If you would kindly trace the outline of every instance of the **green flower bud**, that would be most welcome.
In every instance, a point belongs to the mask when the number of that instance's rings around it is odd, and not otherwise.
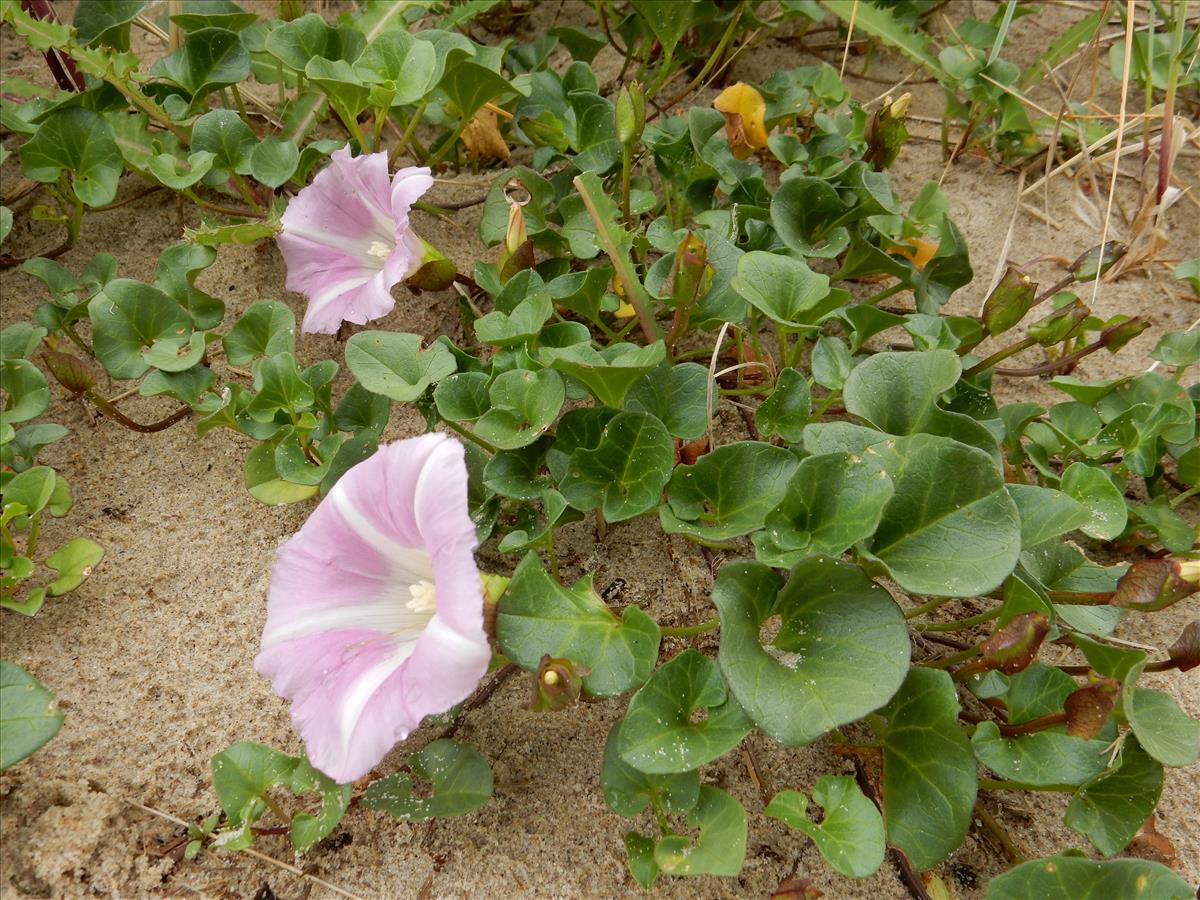
[[[644,95],[641,85],[636,82],[632,82],[622,87],[617,96],[615,114],[617,139],[627,150],[640,138],[644,128],[646,116]]]

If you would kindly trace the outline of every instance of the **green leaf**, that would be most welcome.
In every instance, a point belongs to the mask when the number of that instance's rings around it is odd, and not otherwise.
[[[296,484],[282,479],[276,469],[275,456],[275,447],[269,443],[263,443],[253,448],[247,456],[244,467],[244,478],[247,489],[254,498],[270,505],[283,505],[304,500],[314,496],[319,490],[319,486]]]
[[[174,397],[187,404],[194,406],[199,403],[201,398],[216,381],[216,376],[211,369],[198,365],[182,372],[172,373],[157,371],[148,372],[142,383],[138,393],[142,396],[153,396],[166,395]]]
[[[693,7],[692,3],[681,3],[676,0],[632,0],[632,4],[637,13],[643,18],[661,45],[665,59],[670,60],[680,39],[690,26],[692,18]]]
[[[40,415],[48,408],[50,397],[49,387],[41,371],[29,360],[17,358],[0,360],[0,389],[7,395],[3,406],[4,422],[10,426],[33,418]]]
[[[694,844],[689,837],[681,835],[668,835],[660,841],[654,851],[654,860],[663,873],[674,875],[709,875],[736,876],[740,871],[745,857],[747,826],[745,811],[739,802],[721,789],[705,785],[701,787],[698,804],[687,814],[688,825],[700,831]]]
[[[475,325],[477,338],[484,343],[499,346],[509,346],[530,341],[538,335],[543,325],[553,312],[553,304],[549,294],[541,291],[530,294],[509,312],[495,310],[477,319]]]
[[[586,692],[594,696],[611,696],[641,685],[648,678],[657,658],[660,634],[657,624],[634,605],[627,606],[619,619],[593,591],[589,574],[569,588],[559,585],[543,569],[532,551],[523,558],[498,606],[496,629],[500,648],[509,659],[531,672],[537,669],[543,655],[567,658],[591,671],[582,681]]]
[[[49,596],[60,596],[73,590],[81,584],[90,574],[103,557],[104,549],[87,538],[77,537],[68,541],[45,560],[45,565],[59,575],[47,588]]]
[[[779,503],[766,517],[763,530],[753,536],[757,559],[770,565],[789,567],[810,554],[838,556],[858,542],[870,538],[878,526],[884,510],[894,491],[892,481],[883,470],[859,454],[833,453],[806,457],[795,470]]]
[[[847,411],[871,423],[881,430],[895,435],[907,435],[926,430],[930,420],[939,410],[936,404],[939,397],[957,383],[961,369],[958,356],[951,350],[935,350],[923,352],[883,352],[872,355],[854,368],[845,381],[844,396]]]
[[[385,90],[389,106],[400,106],[418,102],[430,91],[437,68],[436,51],[432,43],[414,38],[402,29],[385,33],[370,43],[354,63],[355,70],[364,82],[381,86]]]
[[[682,813],[694,808],[699,797],[700,785],[698,771],[670,774],[648,774],[637,769],[622,760],[618,750],[622,723],[618,720],[610,730],[604,751],[601,775],[601,785],[608,807],[624,817],[636,816],[649,805],[668,813]]]
[[[707,407],[711,395],[714,410],[719,396],[714,383],[710,396],[710,379],[707,367],[694,363],[684,363],[672,366],[662,365],[640,377],[629,389],[624,398],[624,409],[653,415],[664,424],[671,435],[685,441],[697,439],[706,431],[708,420]]]
[[[56,475],[54,470],[47,466],[36,466],[16,475],[5,484],[3,495],[3,503],[5,507],[19,503],[23,508],[23,514],[31,516],[42,510],[49,503],[56,484]]]
[[[68,429],[55,423],[39,423],[18,428],[10,442],[4,443],[0,455],[0,461],[18,471],[23,471],[36,463],[36,457],[44,447],[56,442],[69,434]],[[8,425],[8,416],[4,415],[4,424]]]
[[[199,273],[211,265],[217,257],[217,250],[190,243],[183,243],[167,247],[161,251],[155,269],[154,286],[175,300],[188,311],[196,329],[208,329],[218,326],[224,317],[224,304],[214,297],[196,288],[194,283]]]
[[[1092,520],[1089,511],[1080,503],[1065,493],[1048,488],[1022,484],[1007,484],[1006,489],[1016,504],[1020,515],[1022,548],[1030,548],[1080,527]]]
[[[986,721],[978,725],[971,739],[976,758],[1000,777],[1034,787],[1082,784],[1107,768],[1109,740],[1086,740],[1059,732],[1047,730],[1009,738],[1002,737],[996,722]]]
[[[565,399],[565,389],[562,379],[556,372],[542,369],[536,372],[521,369],[504,372],[496,377],[489,389],[491,409],[476,422],[475,431],[477,435],[500,449],[509,450],[525,446],[537,440],[556,419]]]
[[[829,276],[812,272],[803,261],[789,256],[756,250],[744,254],[737,262],[737,274],[731,282],[734,291],[774,322],[789,328],[801,328],[813,326],[836,307],[844,304],[844,295],[829,290]]]
[[[674,464],[674,445],[665,427],[654,417],[643,413],[623,412],[613,417],[604,428],[598,445],[594,449],[578,448],[571,455],[566,474],[558,487],[566,499],[576,509],[587,510],[600,507],[607,522],[617,522],[639,515],[657,506]]]
[[[235,365],[244,366],[259,357],[273,356],[279,353],[294,351],[295,319],[290,308],[285,304],[271,300],[261,300],[250,305],[221,341],[229,362]]]
[[[32,754],[57,734],[64,718],[62,713],[57,711],[54,695],[35,678],[18,666],[5,660],[0,660],[0,772]]]
[[[903,459],[891,474],[896,490],[867,549],[887,566],[893,578],[907,591],[938,596],[969,596],[990,592],[1014,569],[1020,550],[1020,518],[1015,504],[1006,490],[1000,469],[984,451],[946,438],[917,434],[900,443]]]
[[[787,443],[799,443],[804,427],[808,421],[811,411],[811,394],[808,382],[800,372],[793,368],[785,368],[779,373],[773,391],[755,410],[755,420],[759,431],[765,438],[777,433]]]
[[[619,410],[630,387],[643,376],[655,369],[665,358],[665,346],[661,340],[650,345],[642,347],[627,343],[613,344],[598,352],[588,344],[578,344],[566,347],[541,347],[537,357],[542,364],[580,380],[603,405]]]
[[[299,18],[282,24],[270,31],[265,42],[266,51],[297,72],[304,72],[308,62],[315,58],[352,61],[358,58],[366,42],[361,33],[349,27],[330,27],[317,13],[309,13]]]
[[[1083,785],[1075,794],[1067,808],[1063,821],[1068,827],[1085,835],[1103,855],[1111,856],[1121,851],[1130,841],[1157,806],[1163,783],[1163,767],[1143,750],[1136,737],[1130,735],[1125,738],[1118,767],[1105,772]]]
[[[267,136],[256,145],[250,156],[250,173],[255,180],[273,189],[279,187],[288,181],[296,170],[300,160],[300,151],[293,141],[272,136]]]
[[[0,359],[28,359],[36,350],[47,333],[46,329],[39,327],[27,322],[18,322],[0,331]],[[33,261],[27,261],[26,266]]]
[[[871,581],[859,567],[824,557],[808,557],[793,570],[785,586],[781,577],[760,563],[731,563],[721,568],[711,596],[721,616],[722,634],[719,661],[734,695],[758,727],[774,739],[790,747],[808,744],[832,728],[850,723],[883,706],[897,692],[909,667],[910,649],[902,614],[886,590]],[[779,621],[778,633],[765,642],[761,629],[775,616]]]
[[[347,342],[345,354],[346,365],[364,387],[374,392],[401,402],[410,402],[419,398],[429,386],[456,371],[457,361],[444,344],[436,342],[427,349],[421,349],[422,337],[416,334],[375,331],[366,331],[355,335]]]
[[[210,170],[215,159],[215,155],[207,151],[200,151],[189,155],[186,159],[167,153],[160,154],[149,159],[146,168],[155,179],[172,190],[179,191],[192,186],[201,180]]]
[[[1105,471],[1082,462],[1074,462],[1063,472],[1060,489],[1085,507],[1089,514],[1089,520],[1079,526],[1081,531],[1091,537],[1104,540],[1111,540],[1123,532],[1127,523],[1128,511],[1122,492],[1114,484]]]
[[[750,720],[727,688],[717,663],[693,649],[687,649],[659,668],[632,699],[622,724],[619,747],[622,760],[642,772],[660,774],[688,772],[723,755],[737,745],[752,727]],[[697,722],[696,715],[704,716]]]
[[[924,32],[909,26],[898,20],[890,8],[863,3],[856,3],[851,0],[823,0],[822,5],[848,24],[853,19],[855,28],[893,47],[924,67],[936,78],[946,77],[943,68],[929,49],[929,36]]]
[[[1188,716],[1171,696],[1160,691],[1135,687],[1125,708],[1125,713],[1138,740],[1147,753],[1160,763],[1170,766],[1189,766],[1200,756],[1200,722]]]
[[[654,859],[654,852],[656,845],[656,841],[635,832],[628,832],[624,836],[628,867],[631,875],[643,889],[648,890],[652,887],[658,873],[658,866]]]
[[[254,385],[256,393],[245,411],[256,421],[267,423],[274,421],[277,412],[281,409],[293,414],[308,408],[316,401],[313,390],[301,377],[294,355],[290,353],[281,353],[258,361],[254,369]]]
[[[192,152],[205,151],[212,153],[214,157],[213,167],[203,181],[210,185],[219,185],[229,180],[234,173],[242,175],[251,174],[250,158],[258,143],[258,138],[234,110],[216,109],[201,115],[193,125],[191,148]]]
[[[1121,898],[1125,900],[1190,900],[1194,895],[1192,887],[1177,874],[1159,863],[1135,859],[1122,859],[1099,862],[1072,854],[1065,854],[1025,862],[991,879],[987,885],[985,900],[1028,900],[1035,897],[1039,900],[1079,900],[1083,898]]]
[[[99,43],[124,52],[130,49],[131,21],[147,7],[147,0],[94,0],[77,5],[72,23],[76,31],[76,39],[83,45]]]
[[[1010,723],[1017,725],[1064,709],[1065,700],[1078,686],[1074,680],[1060,669],[1036,661],[1027,668],[1008,677],[1008,687],[1002,698],[1008,710]]]
[[[969,827],[977,793],[976,765],[970,744],[957,723],[959,705],[951,677],[944,671],[913,667],[896,697],[883,712],[889,722],[882,740],[884,757],[883,770],[884,813],[889,842],[904,851],[917,871],[935,866],[962,843]]]
[[[413,778],[404,773],[395,773],[372,783],[363,794],[361,804],[364,808],[381,810],[403,821],[414,822],[465,815],[479,808],[490,799],[493,789],[493,774],[487,759],[471,747],[446,739],[433,742],[407,759],[413,775],[431,785],[431,792],[427,797],[414,794]]]
[[[862,793],[852,777],[824,775],[818,779],[813,790],[813,801],[824,809],[822,821],[818,825],[807,818],[808,799],[803,793],[789,790],[775,795],[764,811],[767,816],[781,821],[811,838],[823,856],[835,870],[848,877],[861,878],[873,874],[882,865],[885,849],[885,835],[882,817],[876,805]]]
[[[289,784],[293,773],[300,761],[267,747],[243,740],[212,757],[210,764],[214,788],[223,811],[231,824],[236,826],[254,821],[261,816],[266,806],[262,797],[272,786]]]
[[[203,332],[194,332],[188,337],[172,337],[159,340],[152,347],[141,352],[142,360],[149,365],[162,371],[174,373],[189,369],[199,362],[205,349],[205,336]]]
[[[743,441],[724,445],[701,457],[694,465],[677,467],[671,475],[667,490],[668,505],[660,508],[660,521],[666,533],[681,533],[706,540],[726,540],[761,528],[767,515],[782,499],[789,481],[799,464],[797,458],[787,450],[758,441]]]
[[[290,789],[297,794],[319,792],[322,800],[321,811],[315,816],[304,811],[295,812],[291,822],[290,837],[294,850],[302,855],[331,833],[341,819],[349,804],[353,786],[349,784],[339,785],[319,771],[313,768],[307,759],[301,759],[292,774]]]
[[[158,60],[151,69],[152,75],[164,78],[184,89],[191,97],[192,109],[211,92],[230,85],[236,85],[248,79],[251,71],[250,56],[237,33],[221,28],[204,28],[186,33],[182,47],[169,55]]]
[[[370,97],[370,89],[362,83],[351,64],[344,60],[332,60],[319,57],[309,60],[303,72],[310,82],[318,86],[329,98],[331,104],[343,120],[347,122],[357,117],[368,104]]]
[[[457,108],[459,119],[469,121],[484,104],[510,89],[509,81],[485,66],[466,58],[464,54],[456,54],[457,60],[447,65],[438,85],[447,95]]]
[[[124,162],[108,122],[96,112],[80,107],[70,107],[53,111],[40,125],[35,135],[19,148],[23,174],[36,181],[50,183],[57,181],[64,171],[71,173],[70,182],[75,196],[90,207],[109,204],[115,197]]]

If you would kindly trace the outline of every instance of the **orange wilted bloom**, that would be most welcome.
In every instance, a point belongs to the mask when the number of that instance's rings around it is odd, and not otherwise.
[[[903,240],[902,245],[894,247],[887,252],[905,257],[919,270],[923,270],[938,250],[939,244],[923,238],[911,237]]]
[[[743,82],[739,82],[725,89],[713,102],[713,106],[724,115],[726,122],[726,131],[732,155],[738,159],[745,159],[751,156],[755,151],[766,147],[768,138],[765,126],[765,103],[760,93],[753,87]]]

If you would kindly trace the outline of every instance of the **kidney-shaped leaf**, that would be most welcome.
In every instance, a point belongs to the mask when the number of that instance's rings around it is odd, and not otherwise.
[[[910,647],[901,612],[885,589],[871,581],[859,567],[824,557],[810,557],[795,567],[785,587],[779,575],[760,563],[732,563],[722,567],[712,593],[723,625],[719,661],[735,697],[761,730],[784,745],[807,745],[830,729],[856,720],[886,704],[902,683],[909,665]],[[778,615],[779,630],[766,647],[760,635],[765,622]]]
[[[1121,851],[1133,838],[1157,805],[1163,784],[1163,766],[1146,753],[1134,735],[1125,738],[1118,766],[1102,773],[1083,785],[1075,794],[1067,808],[1063,821],[1068,827],[1085,835],[1103,855],[1111,856]]]
[[[414,793],[413,777],[405,773],[395,773],[372,783],[363,795],[361,805],[367,808],[382,810],[404,821],[412,822],[465,815],[480,807],[491,797],[493,789],[493,774],[487,759],[471,747],[446,739],[435,741],[407,759],[413,775],[429,783],[433,790],[428,797]]]
[[[717,663],[693,649],[687,649],[659,668],[631,700],[622,726],[619,748],[622,759],[635,768],[648,773],[672,773],[687,772],[721,756],[736,746],[753,726],[735,698],[727,692],[725,682]],[[694,714],[704,716],[696,722]]]
[[[876,872],[884,859],[885,837],[882,816],[873,802],[865,796],[850,776],[824,776],[818,779],[813,790],[813,802],[823,808],[823,818],[819,825],[807,818],[808,798],[801,792],[788,790],[775,795],[765,810],[766,815],[781,821],[811,838],[823,856],[835,870],[850,877],[861,878]]]
[[[1127,900],[1190,900],[1195,895],[1192,887],[1178,875],[1162,864],[1138,859],[1122,859],[1099,862],[1080,856],[1065,854],[1025,862],[991,879],[987,886],[985,900],[1027,900],[1034,897],[1044,900],[1078,900],[1082,898],[1123,898]]]
[[[737,800],[719,788],[706,785],[701,787],[698,804],[688,813],[688,824],[700,832],[694,844],[688,836],[672,835],[663,838],[654,850],[654,860],[662,872],[672,875],[709,875],[736,876],[741,870],[746,848],[747,824],[745,810]]]
[[[457,370],[457,361],[444,344],[437,342],[426,349],[421,349],[422,337],[416,334],[368,331],[354,335],[347,343],[345,353],[346,365],[364,387],[374,392],[401,402],[411,402],[420,397],[428,387]]]
[[[622,760],[619,751],[621,721],[612,726],[605,746],[601,776],[601,785],[607,804],[614,812],[627,817],[635,816],[652,803],[656,809],[673,813],[686,812],[695,806],[699,796],[700,785],[698,772],[694,770],[682,773],[650,774],[640,771]]]
[[[784,449],[762,442],[743,441],[725,445],[701,457],[694,465],[676,467],[667,487],[668,505],[659,509],[663,529],[669,533],[681,533],[706,540],[723,540],[745,534],[762,527],[767,514],[783,497],[789,480],[799,465],[796,456]]]
[[[138,378],[149,367],[141,354],[162,339],[188,339],[192,331],[192,319],[177,302],[157,288],[129,279],[114,279],[89,301],[88,310],[93,326],[93,344],[96,356],[114,378],[125,379]]]
[[[670,477],[674,460],[674,445],[664,425],[655,417],[644,413],[622,412],[613,417],[604,427],[598,446],[593,449],[579,448],[572,453],[560,489],[567,501],[577,509],[586,510],[599,507],[608,522],[625,520],[650,510],[659,503],[662,490]]]

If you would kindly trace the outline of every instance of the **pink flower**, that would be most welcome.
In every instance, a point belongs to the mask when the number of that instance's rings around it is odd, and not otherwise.
[[[389,443],[343,475],[300,530],[279,549],[269,588],[267,620],[255,666],[280,695],[292,701],[291,716],[314,766],[341,784],[366,775],[398,741],[404,740],[426,715],[444,712],[468,696],[486,671],[491,655],[483,627],[483,594],[473,554],[477,536],[467,506],[467,476],[462,445],[439,433]]]
[[[348,146],[332,153],[331,162],[289,204],[281,219],[282,231],[276,238],[287,267],[286,289],[306,294],[309,301],[302,325],[304,332],[335,333],[343,321],[361,324],[388,314],[394,306],[390,288],[420,268],[424,252],[421,240],[411,230],[408,215],[413,203],[434,184],[429,168],[405,167],[389,179],[386,153],[376,153],[352,158]]]

